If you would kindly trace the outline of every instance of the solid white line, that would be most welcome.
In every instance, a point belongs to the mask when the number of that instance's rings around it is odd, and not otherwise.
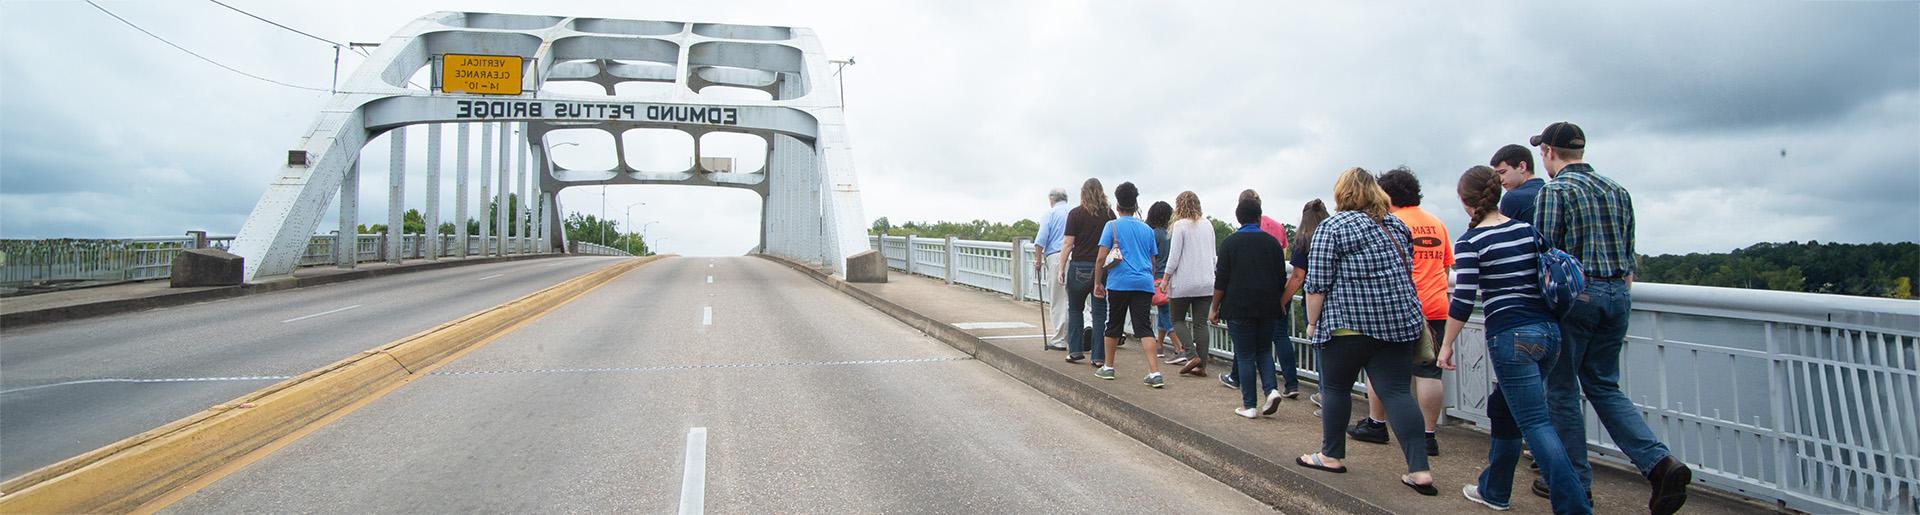
[[[713,310],[710,306],[704,308],[703,315],[702,324],[708,326],[712,325]]]
[[[494,274],[477,279],[477,281],[483,281],[503,276],[505,274]]]
[[[688,430],[683,470],[683,480],[681,492],[679,512],[682,515],[697,515],[704,513],[705,461],[707,438],[707,430],[703,427],[695,427]]]
[[[293,376],[235,376],[230,377],[173,378],[145,379],[110,378],[79,380],[17,388],[5,390],[0,390],[0,394],[6,394],[55,387],[86,384],[107,383],[131,383],[140,384],[163,383],[200,382],[244,381],[288,380]]]
[[[995,336],[977,337],[978,339],[985,340],[1018,339],[1035,338],[1040,338],[1044,335],[1036,334],[1032,334],[1030,335],[1009,335]]]
[[[361,305],[353,305],[337,309],[309,315],[294,318],[281,321],[281,323],[288,323],[322,316],[346,311],[361,307]]]

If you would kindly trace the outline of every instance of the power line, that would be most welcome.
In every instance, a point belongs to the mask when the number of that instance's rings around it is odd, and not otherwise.
[[[226,70],[251,78],[287,87],[311,91],[330,92],[331,90],[324,88],[313,88],[284,82],[246,72],[213,60],[163,38],[127,20],[97,4],[92,0],[86,0],[87,4],[128,26],[181,51]]]
[[[302,31],[260,16],[253,14],[217,0],[208,0],[212,3],[268,24],[335,46],[343,46],[343,44],[326,39],[307,32]]]

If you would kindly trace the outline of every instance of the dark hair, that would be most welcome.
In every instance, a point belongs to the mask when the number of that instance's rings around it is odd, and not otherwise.
[[[1296,235],[1292,242],[1291,252],[1295,255],[1300,255],[1309,251],[1311,239],[1319,224],[1331,215],[1321,199],[1314,199],[1304,205],[1300,222],[1296,230]]]
[[[1138,211],[1137,199],[1139,194],[1137,188],[1130,182],[1124,182],[1115,188],[1114,195],[1117,209],[1122,212],[1131,213]]]
[[[1164,201],[1158,201],[1151,205],[1148,211],[1146,222],[1151,228],[1166,228],[1169,224],[1171,220],[1173,209],[1171,205]]]
[[[1517,167],[1524,162],[1526,170],[1530,173],[1534,173],[1536,169],[1534,158],[1531,150],[1523,146],[1515,144],[1508,144],[1496,151],[1489,163],[1488,167],[1496,167],[1504,164],[1510,167]]]
[[[1389,197],[1391,204],[1395,207],[1402,207],[1417,206],[1421,204],[1422,197],[1419,180],[1410,169],[1403,166],[1382,173],[1377,182],[1379,186]]]
[[[1235,210],[1235,216],[1237,221],[1242,224],[1254,224],[1259,223],[1262,215],[1261,203],[1258,199],[1241,198]]]
[[[1477,226],[1488,216],[1499,211],[1498,205],[1502,195],[1502,186],[1497,173],[1491,168],[1484,166],[1474,166],[1462,174],[1457,186],[1457,192],[1469,211],[1472,226]]]

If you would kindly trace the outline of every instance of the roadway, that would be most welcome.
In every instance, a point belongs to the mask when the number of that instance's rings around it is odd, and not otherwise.
[[[0,336],[0,478],[9,478],[156,427],[284,379],[617,262],[621,257],[562,257],[455,267],[324,285],[107,317],[10,329]]]
[[[969,357],[780,264],[754,258],[675,258],[641,267],[242,468],[167,508],[174,513],[320,512],[673,512],[685,502],[719,513],[802,512],[1151,512],[1246,513],[1270,511],[1266,506],[1167,457]],[[705,467],[687,475],[689,456],[699,456]]]

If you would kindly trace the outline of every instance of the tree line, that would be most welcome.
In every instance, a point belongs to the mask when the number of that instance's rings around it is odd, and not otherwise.
[[[588,242],[627,250],[634,255],[651,255],[651,251],[641,234],[619,230],[619,222],[611,220],[602,220],[592,215],[575,213],[570,215],[562,222],[568,241]],[[424,234],[426,225],[423,215],[416,209],[408,209],[403,216],[403,234]],[[357,228],[359,234],[386,234],[389,227],[385,224],[359,224]],[[481,220],[469,217],[466,221],[468,235],[479,236],[481,227]],[[455,235],[457,227],[453,222],[442,222],[436,232],[442,235]],[[519,236],[519,223],[510,219],[506,236],[512,237]],[[486,221],[492,221],[497,210],[498,202],[488,202]],[[519,200],[517,195],[509,194],[508,207],[518,214]],[[530,227],[538,222],[531,211],[526,211],[527,223]]]
[[[1638,256],[1637,280],[1647,282],[1910,299],[1915,298],[1914,277],[1920,274],[1920,242],[1854,244],[1809,242],[1761,243],[1724,253],[1693,253],[1682,255]],[[885,216],[873,221],[869,234],[942,238],[950,235],[961,239],[1010,242],[1018,238],[1034,238],[1040,224],[1027,218],[1009,224],[979,220],[968,222],[908,222],[894,226]],[[1218,243],[1235,230],[1235,224],[1208,216]],[[1295,226],[1284,224],[1289,241],[1295,237]]]

